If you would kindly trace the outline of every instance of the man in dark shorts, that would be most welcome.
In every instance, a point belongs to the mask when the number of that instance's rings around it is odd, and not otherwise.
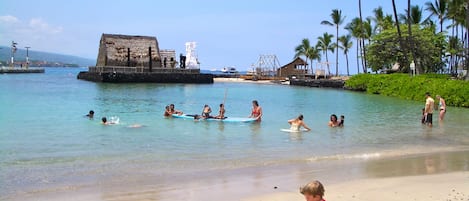
[[[426,99],[425,109],[426,123],[429,127],[432,127],[432,117],[434,106],[434,100],[431,96],[429,92],[428,91],[425,95]]]

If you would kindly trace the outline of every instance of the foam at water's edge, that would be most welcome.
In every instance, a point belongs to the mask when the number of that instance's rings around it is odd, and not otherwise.
[[[368,160],[372,159],[385,158],[405,156],[424,154],[428,154],[445,152],[462,151],[469,151],[469,147],[461,146],[463,147],[445,147],[423,148],[400,149],[392,150],[385,150],[378,152],[361,153],[341,154],[322,156],[314,156],[306,159],[307,162],[327,161],[338,160],[347,160],[351,159]]]

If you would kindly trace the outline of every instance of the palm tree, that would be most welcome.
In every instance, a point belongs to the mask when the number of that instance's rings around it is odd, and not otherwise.
[[[363,35],[364,29],[363,25],[362,21],[363,23],[362,13],[361,4],[361,0],[359,0],[359,18],[360,22],[359,24],[360,28],[360,32],[361,34],[359,35]],[[363,55],[362,64],[363,62],[363,69],[366,69],[366,50],[364,42],[364,40],[361,40],[360,46],[362,47]],[[366,73],[365,70],[364,73]]]
[[[356,39],[357,43],[356,47],[357,49],[356,51],[357,73],[360,73],[359,62],[360,64],[360,54],[361,56],[363,52],[362,49],[362,45],[361,40],[362,42],[362,37],[361,20],[357,17],[353,19],[352,20],[352,21],[346,25],[345,29],[347,29],[352,36],[353,37]]]
[[[346,57],[347,72],[347,76],[351,75],[350,74],[349,71],[349,67],[348,54],[349,50],[352,46],[353,44],[351,40],[351,35],[348,34],[348,35],[341,36],[339,39],[340,43],[339,47],[342,49]]]
[[[326,33],[323,34],[323,36],[318,37],[318,41],[316,47],[316,48],[324,53],[326,58],[326,62],[328,70],[328,74],[330,75],[330,69],[327,52],[329,51],[334,52],[334,48],[336,47],[334,43],[332,43],[332,39],[334,36],[326,32]]]
[[[301,43],[301,44],[296,47],[295,50],[295,59],[296,57],[305,56],[307,60],[308,58],[306,54],[306,53],[310,48],[311,50],[311,47],[309,39],[305,38],[304,38]]]
[[[448,10],[447,15],[452,21],[451,25],[449,26],[452,28],[452,32],[451,36],[456,38],[457,40],[458,38],[458,27],[461,26],[465,26],[466,24],[466,10],[465,6],[466,2],[465,0],[450,0],[448,6]],[[450,68],[452,73],[453,73],[457,70],[457,66],[456,66],[459,60],[459,54],[454,55],[456,56],[451,56],[450,61]],[[463,32],[460,37],[463,38],[464,36]],[[461,27],[461,32],[465,29]],[[468,44],[463,44],[463,46],[467,45]],[[467,26],[466,29],[467,31]],[[465,39],[464,42],[466,41]]]
[[[335,25],[336,29],[336,44],[338,44],[339,32],[339,24],[340,26],[343,22],[346,16],[342,17],[342,11],[337,9],[333,9],[331,14],[332,22],[326,21],[322,21],[321,24],[332,26],[333,26]],[[338,45],[336,48],[336,76],[338,76]]]
[[[320,50],[319,49],[315,47],[311,47],[306,53],[307,58],[311,59],[310,60],[311,68],[311,72],[314,73],[315,73],[314,71],[313,64],[313,60],[320,60],[321,58]]]
[[[433,16],[437,16],[439,21],[440,27],[440,32],[443,32],[443,23],[447,18],[446,14],[447,16],[448,1],[446,0],[435,0],[433,4],[431,2],[427,2],[425,3],[426,9],[424,9],[430,12],[430,13],[429,17],[427,19],[431,18]]]
[[[311,47],[309,39],[305,38],[304,38],[301,43],[301,44],[296,47],[295,50],[295,57],[305,56],[305,61],[307,61],[309,57],[308,53],[311,51],[312,47]],[[311,64],[312,66],[312,63]]]
[[[405,13],[407,14],[399,14],[399,16],[400,20],[406,22],[404,23],[409,24],[409,20],[411,24],[419,24],[423,23],[422,16],[422,8],[421,8],[417,5],[414,6],[412,6],[407,9],[405,9]]]
[[[392,0],[393,9],[396,26],[398,34],[399,43],[400,45],[400,49],[403,53],[404,54],[404,58],[403,58],[399,61],[400,65],[400,69],[401,68],[407,64],[406,54],[405,48],[403,43],[401,31],[396,8],[395,4],[395,0]]]
[[[410,52],[412,56],[412,60],[414,61],[415,67],[417,74],[421,73],[420,72],[419,66],[420,66],[418,61],[416,60],[415,47],[414,43],[413,42],[411,27],[412,27],[412,23],[415,23],[415,21],[412,22],[410,19],[417,20],[418,16],[422,17],[421,16],[421,8],[420,10],[420,14],[415,14],[415,16],[411,16],[411,10],[413,11],[418,13],[418,6],[414,7],[416,8],[412,7],[413,9],[411,9],[411,0],[408,0],[407,18],[408,18],[407,22],[408,30],[408,42],[410,45]]]
[[[373,10],[374,16],[370,18],[375,24],[376,25],[374,29],[375,32],[379,33],[384,30],[392,27],[393,24],[392,15],[388,15],[387,13],[385,16],[381,6]]]

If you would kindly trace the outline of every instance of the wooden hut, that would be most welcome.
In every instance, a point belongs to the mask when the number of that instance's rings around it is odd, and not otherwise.
[[[297,57],[291,62],[277,69],[277,76],[280,77],[290,77],[294,76],[298,77],[303,76],[307,73],[307,65],[308,65],[304,60],[299,57]]]

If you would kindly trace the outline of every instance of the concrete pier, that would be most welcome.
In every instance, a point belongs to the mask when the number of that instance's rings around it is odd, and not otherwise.
[[[3,74],[10,74],[27,73],[43,73],[45,72],[44,68],[27,68],[29,69],[23,68],[15,68],[5,67],[1,67],[0,69],[0,73]]]
[[[122,83],[183,83],[206,84],[213,84],[213,75],[211,74],[180,73],[176,72],[171,73],[157,72],[89,72],[83,71],[78,74],[77,78],[79,79],[96,82]]]

